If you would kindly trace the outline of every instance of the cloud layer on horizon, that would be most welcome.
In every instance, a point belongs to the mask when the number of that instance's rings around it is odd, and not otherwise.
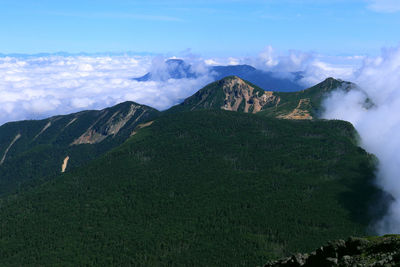
[[[210,81],[210,77],[203,75],[197,79],[185,79],[177,80],[171,79],[160,82],[151,81],[147,82],[138,82],[131,79],[134,77],[141,76],[156,63],[149,57],[112,56],[48,56],[44,57],[0,57],[0,125],[9,121],[28,119],[39,119],[54,115],[65,114],[86,109],[100,109],[128,100],[151,106],[162,110],[174,105],[181,99],[190,95]]]
[[[300,81],[306,85],[312,85],[330,76],[345,78],[351,70],[347,67],[333,65],[322,61],[314,54],[292,51],[279,56],[271,47],[267,47],[258,57],[236,58],[224,58],[206,59],[192,55],[187,55],[183,58],[191,65],[192,70],[198,74],[197,79],[163,79],[139,83],[131,78],[141,76],[148,71],[157,70],[158,74],[162,75],[163,70],[167,71],[164,57],[121,55],[111,56],[89,55],[57,55],[14,57],[6,56],[0,58],[0,125],[6,122],[27,119],[40,119],[50,116],[70,113],[86,109],[100,109],[128,100],[148,105],[161,110],[166,109],[192,94],[213,80],[212,74],[208,72],[207,65],[225,65],[248,64],[264,70],[273,72],[280,76],[288,76],[291,71],[304,71],[305,77]]]

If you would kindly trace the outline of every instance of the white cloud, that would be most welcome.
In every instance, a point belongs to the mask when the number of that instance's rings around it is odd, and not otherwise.
[[[265,66],[265,67],[270,68],[275,66],[278,65],[278,61],[276,58],[274,50],[272,47],[273,46],[267,46],[259,55],[259,57]]]
[[[353,74],[355,70],[355,65],[350,65],[334,64],[325,62],[319,59],[315,58],[306,64],[304,68],[304,78],[300,81],[304,84],[310,86],[320,82],[325,79],[329,77],[333,77],[345,80],[351,79]]]
[[[257,57],[237,58],[209,58],[205,59],[189,54],[184,58],[191,66],[191,70],[197,73],[200,78],[173,80],[167,75],[168,67],[165,63],[166,58],[160,57],[125,55],[104,56],[60,55],[13,57],[0,57],[0,125],[6,122],[15,120],[44,118],[51,115],[64,114],[79,111],[83,109],[95,109],[104,108],[126,100],[130,100],[149,105],[158,109],[165,109],[175,104],[189,96],[212,80],[208,72],[210,66],[217,65],[226,65],[249,64],[260,69],[273,72],[278,76],[293,78],[289,72],[303,71],[304,77],[300,82],[307,86],[313,85],[330,76],[346,79],[354,72],[354,67],[341,64],[330,63],[316,54],[293,50],[279,55],[271,46],[267,46]],[[131,79],[143,75],[149,71],[154,74],[158,81],[138,82]],[[355,58],[347,58],[345,62],[353,62]]]
[[[45,57],[0,57],[0,125],[9,121],[44,118],[49,116],[74,112],[86,109],[95,109],[104,108],[128,100],[148,105],[160,109],[165,109],[175,104],[180,100],[191,95],[197,90],[208,83],[210,79],[206,74],[197,79],[170,80],[154,82],[138,82],[130,79],[143,75],[153,66],[151,57],[138,56],[47,56]],[[200,65],[197,69],[201,70]]]
[[[360,62],[364,57],[358,56],[341,56],[332,57],[320,55],[310,52],[304,52],[296,50],[290,50],[284,53],[277,53],[271,46],[267,46],[257,57],[249,57],[241,60],[241,64],[249,64],[257,68],[267,71],[272,72],[275,76],[283,78],[294,78],[292,74],[294,72],[301,72],[304,77],[298,82],[307,87],[314,85],[329,77],[333,77],[343,79],[350,79]]]
[[[175,22],[183,22],[184,20],[180,18],[176,17],[161,15],[140,14],[128,13],[100,13],[92,12],[88,13],[76,12],[72,13],[62,12],[50,12],[47,14],[58,16],[73,17],[91,19],[95,18],[106,19],[126,19],[137,20],[152,21]]]
[[[359,70],[355,72],[352,80],[356,82],[361,88],[367,92],[369,96],[376,105],[374,108],[368,110],[364,108],[362,104],[365,99],[365,95],[355,92],[347,94],[339,91],[334,93],[331,97],[326,100],[326,118],[343,119],[352,122],[360,134],[362,141],[362,146],[368,151],[376,155],[379,160],[379,167],[377,183],[387,192],[391,194],[396,200],[391,206],[389,212],[381,222],[376,226],[379,233],[400,233],[400,122],[400,47],[383,50],[382,55],[376,58],[366,58],[363,65]]]
[[[213,66],[218,65],[220,64],[216,61],[214,60],[216,59],[207,59],[204,61],[206,65]]]
[[[377,12],[390,13],[400,12],[400,1],[398,0],[371,0],[367,1],[369,2],[368,8]]]
[[[276,73],[280,77],[290,77],[290,71],[304,71],[305,77],[300,81],[306,85],[312,85],[330,76],[346,79],[353,70],[349,67],[325,62],[315,54],[296,51],[290,51],[284,54],[277,54],[272,47],[268,46],[258,57],[240,58],[213,58],[203,59],[197,56],[187,55],[184,59],[193,66],[190,68],[200,76],[196,79],[182,79],[178,80],[170,79],[167,74],[168,68],[164,62],[167,58],[159,57],[126,55],[104,56],[85,56],[61,55],[14,57],[0,57],[0,125],[6,122],[25,119],[39,119],[54,115],[71,113],[85,109],[95,109],[104,108],[126,100],[134,101],[160,109],[165,109],[177,103],[213,80],[208,74],[208,67],[214,65],[249,64],[255,67]],[[147,71],[152,71],[160,80],[146,82],[138,82],[130,79],[144,75]]]
[[[238,65],[240,64],[240,60],[239,58],[229,57],[228,59],[229,61],[227,65]]]

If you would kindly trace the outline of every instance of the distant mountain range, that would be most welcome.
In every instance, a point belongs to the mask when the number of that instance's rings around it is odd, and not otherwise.
[[[209,75],[213,77],[215,81],[219,80],[227,76],[237,76],[252,83],[265,90],[273,91],[290,92],[298,91],[306,88],[298,82],[303,77],[301,72],[296,72],[288,74],[291,77],[279,77],[276,73],[259,70],[249,65],[231,65],[229,66],[215,66],[209,67],[207,75]],[[180,59],[168,59],[160,69],[153,72],[150,72],[141,77],[135,78],[133,79],[140,82],[153,80],[180,79],[186,78],[190,79],[199,77],[198,75],[193,69],[191,65]]]
[[[330,78],[310,88],[296,92],[278,92],[266,91],[255,85],[236,76],[229,76],[206,86],[180,104],[162,112],[134,102],[125,102],[100,111],[87,111],[36,121],[24,121],[8,123],[0,127],[0,266],[53,266],[57,265],[86,266],[259,266],[271,260],[297,252],[310,251],[331,239],[346,238],[351,235],[366,235],[371,221],[370,202],[379,196],[379,190],[373,186],[375,158],[357,146],[357,132],[349,122],[318,120],[324,97],[335,89],[356,90],[356,84]]]

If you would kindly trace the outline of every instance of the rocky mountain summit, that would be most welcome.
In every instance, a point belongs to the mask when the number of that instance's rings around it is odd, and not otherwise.
[[[301,266],[307,267],[322,266],[358,266],[362,267],[383,266],[387,267],[392,266],[400,266],[400,235],[387,235],[380,237],[358,238],[352,237],[345,241],[343,240],[338,240],[321,247],[315,251],[309,254],[295,254],[290,257],[275,261],[270,262],[264,265],[264,267],[271,267],[286,266],[290,267]]]
[[[179,105],[173,107],[166,112],[174,112],[189,111],[207,109],[220,109],[248,113],[259,113],[268,117],[273,117],[282,119],[309,120],[318,118],[323,109],[322,104],[323,99],[333,91],[339,88],[347,91],[352,90],[357,88],[355,84],[331,78],[329,78],[314,86],[307,89],[296,92],[284,92],[266,91],[248,81],[244,80],[237,76],[228,76],[201,89],[192,96],[186,99]]]

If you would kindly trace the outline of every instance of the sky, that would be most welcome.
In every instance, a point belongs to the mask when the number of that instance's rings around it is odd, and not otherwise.
[[[43,0],[0,0],[0,53],[6,54],[15,53],[31,54],[45,52],[52,53],[62,51],[73,53],[115,52],[120,53],[130,51],[140,53],[171,54],[189,50],[203,55],[218,56],[239,56],[254,55],[268,45],[283,51],[293,49],[330,55],[379,55],[381,47],[396,46],[399,42],[400,16],[400,0],[394,0],[202,0],[193,0],[189,1],[177,0],[164,1],[158,0],[106,0],[71,0],[65,1]]]

